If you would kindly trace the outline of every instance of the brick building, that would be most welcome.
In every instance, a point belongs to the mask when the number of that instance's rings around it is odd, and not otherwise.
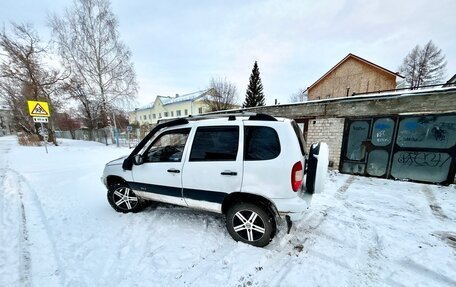
[[[385,90],[394,90],[396,87],[396,81],[397,77],[403,77],[396,73],[375,64],[360,57],[350,53],[314,83],[307,88],[308,97],[308,101],[332,98],[347,97],[362,93],[373,92]]]

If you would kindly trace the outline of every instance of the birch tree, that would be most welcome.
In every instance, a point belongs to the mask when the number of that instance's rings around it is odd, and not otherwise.
[[[61,15],[54,15],[50,17],[49,22],[53,35],[63,66],[71,72],[72,76],[65,89],[71,98],[79,102],[80,110],[89,124],[89,129],[100,128],[107,126],[109,116],[114,109],[124,110],[129,107],[129,103],[135,98],[138,89],[133,65],[131,59],[131,52],[121,40],[118,29],[118,21],[111,8],[109,0],[75,0],[74,4]]]

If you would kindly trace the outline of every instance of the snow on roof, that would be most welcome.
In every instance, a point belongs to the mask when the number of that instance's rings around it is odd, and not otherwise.
[[[160,99],[163,105],[167,105],[176,103],[181,102],[189,101],[193,101],[204,96],[207,92],[209,90],[204,90],[195,92],[192,93],[183,95],[179,95],[175,97],[167,97],[159,96]]]
[[[178,95],[174,97],[166,96],[157,96],[157,97],[161,102],[164,106],[172,104],[184,102],[189,101],[194,101],[205,96],[209,90],[203,90],[191,93],[182,95]],[[142,107],[138,108],[138,110],[142,110],[149,109],[153,108],[154,106],[155,101],[151,103]]]

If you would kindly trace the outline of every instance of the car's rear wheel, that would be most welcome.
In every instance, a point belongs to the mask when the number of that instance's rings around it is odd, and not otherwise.
[[[260,247],[266,246],[271,241],[273,232],[275,228],[275,222],[272,216],[263,208],[257,205],[249,203],[239,203],[232,206],[228,211],[226,215],[226,226],[228,231],[234,240]]]
[[[110,186],[108,191],[107,196],[108,201],[115,211],[126,213],[131,212],[137,212],[141,210],[145,207],[144,201],[135,194],[126,183],[117,183]]]

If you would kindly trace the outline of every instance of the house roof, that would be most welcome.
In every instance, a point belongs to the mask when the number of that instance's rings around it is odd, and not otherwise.
[[[306,89],[308,90],[312,88],[325,78],[328,75],[336,69],[350,58],[353,58],[358,60],[375,68],[383,71],[389,74],[403,78],[405,78],[403,76],[399,75],[399,74],[375,64],[358,56],[351,53],[348,54],[348,55],[339,62],[309,87]]]
[[[138,108],[138,110],[142,110],[149,109],[153,108],[156,101],[158,98],[162,104],[164,106],[172,104],[185,102],[198,100],[198,99],[202,98],[207,95],[209,89],[205,90],[203,90],[173,97],[167,96],[157,96],[157,98],[151,103],[144,106],[140,108]]]
[[[454,75],[452,76],[454,77],[452,77],[443,85],[444,87],[454,85],[456,84],[456,74]]]

